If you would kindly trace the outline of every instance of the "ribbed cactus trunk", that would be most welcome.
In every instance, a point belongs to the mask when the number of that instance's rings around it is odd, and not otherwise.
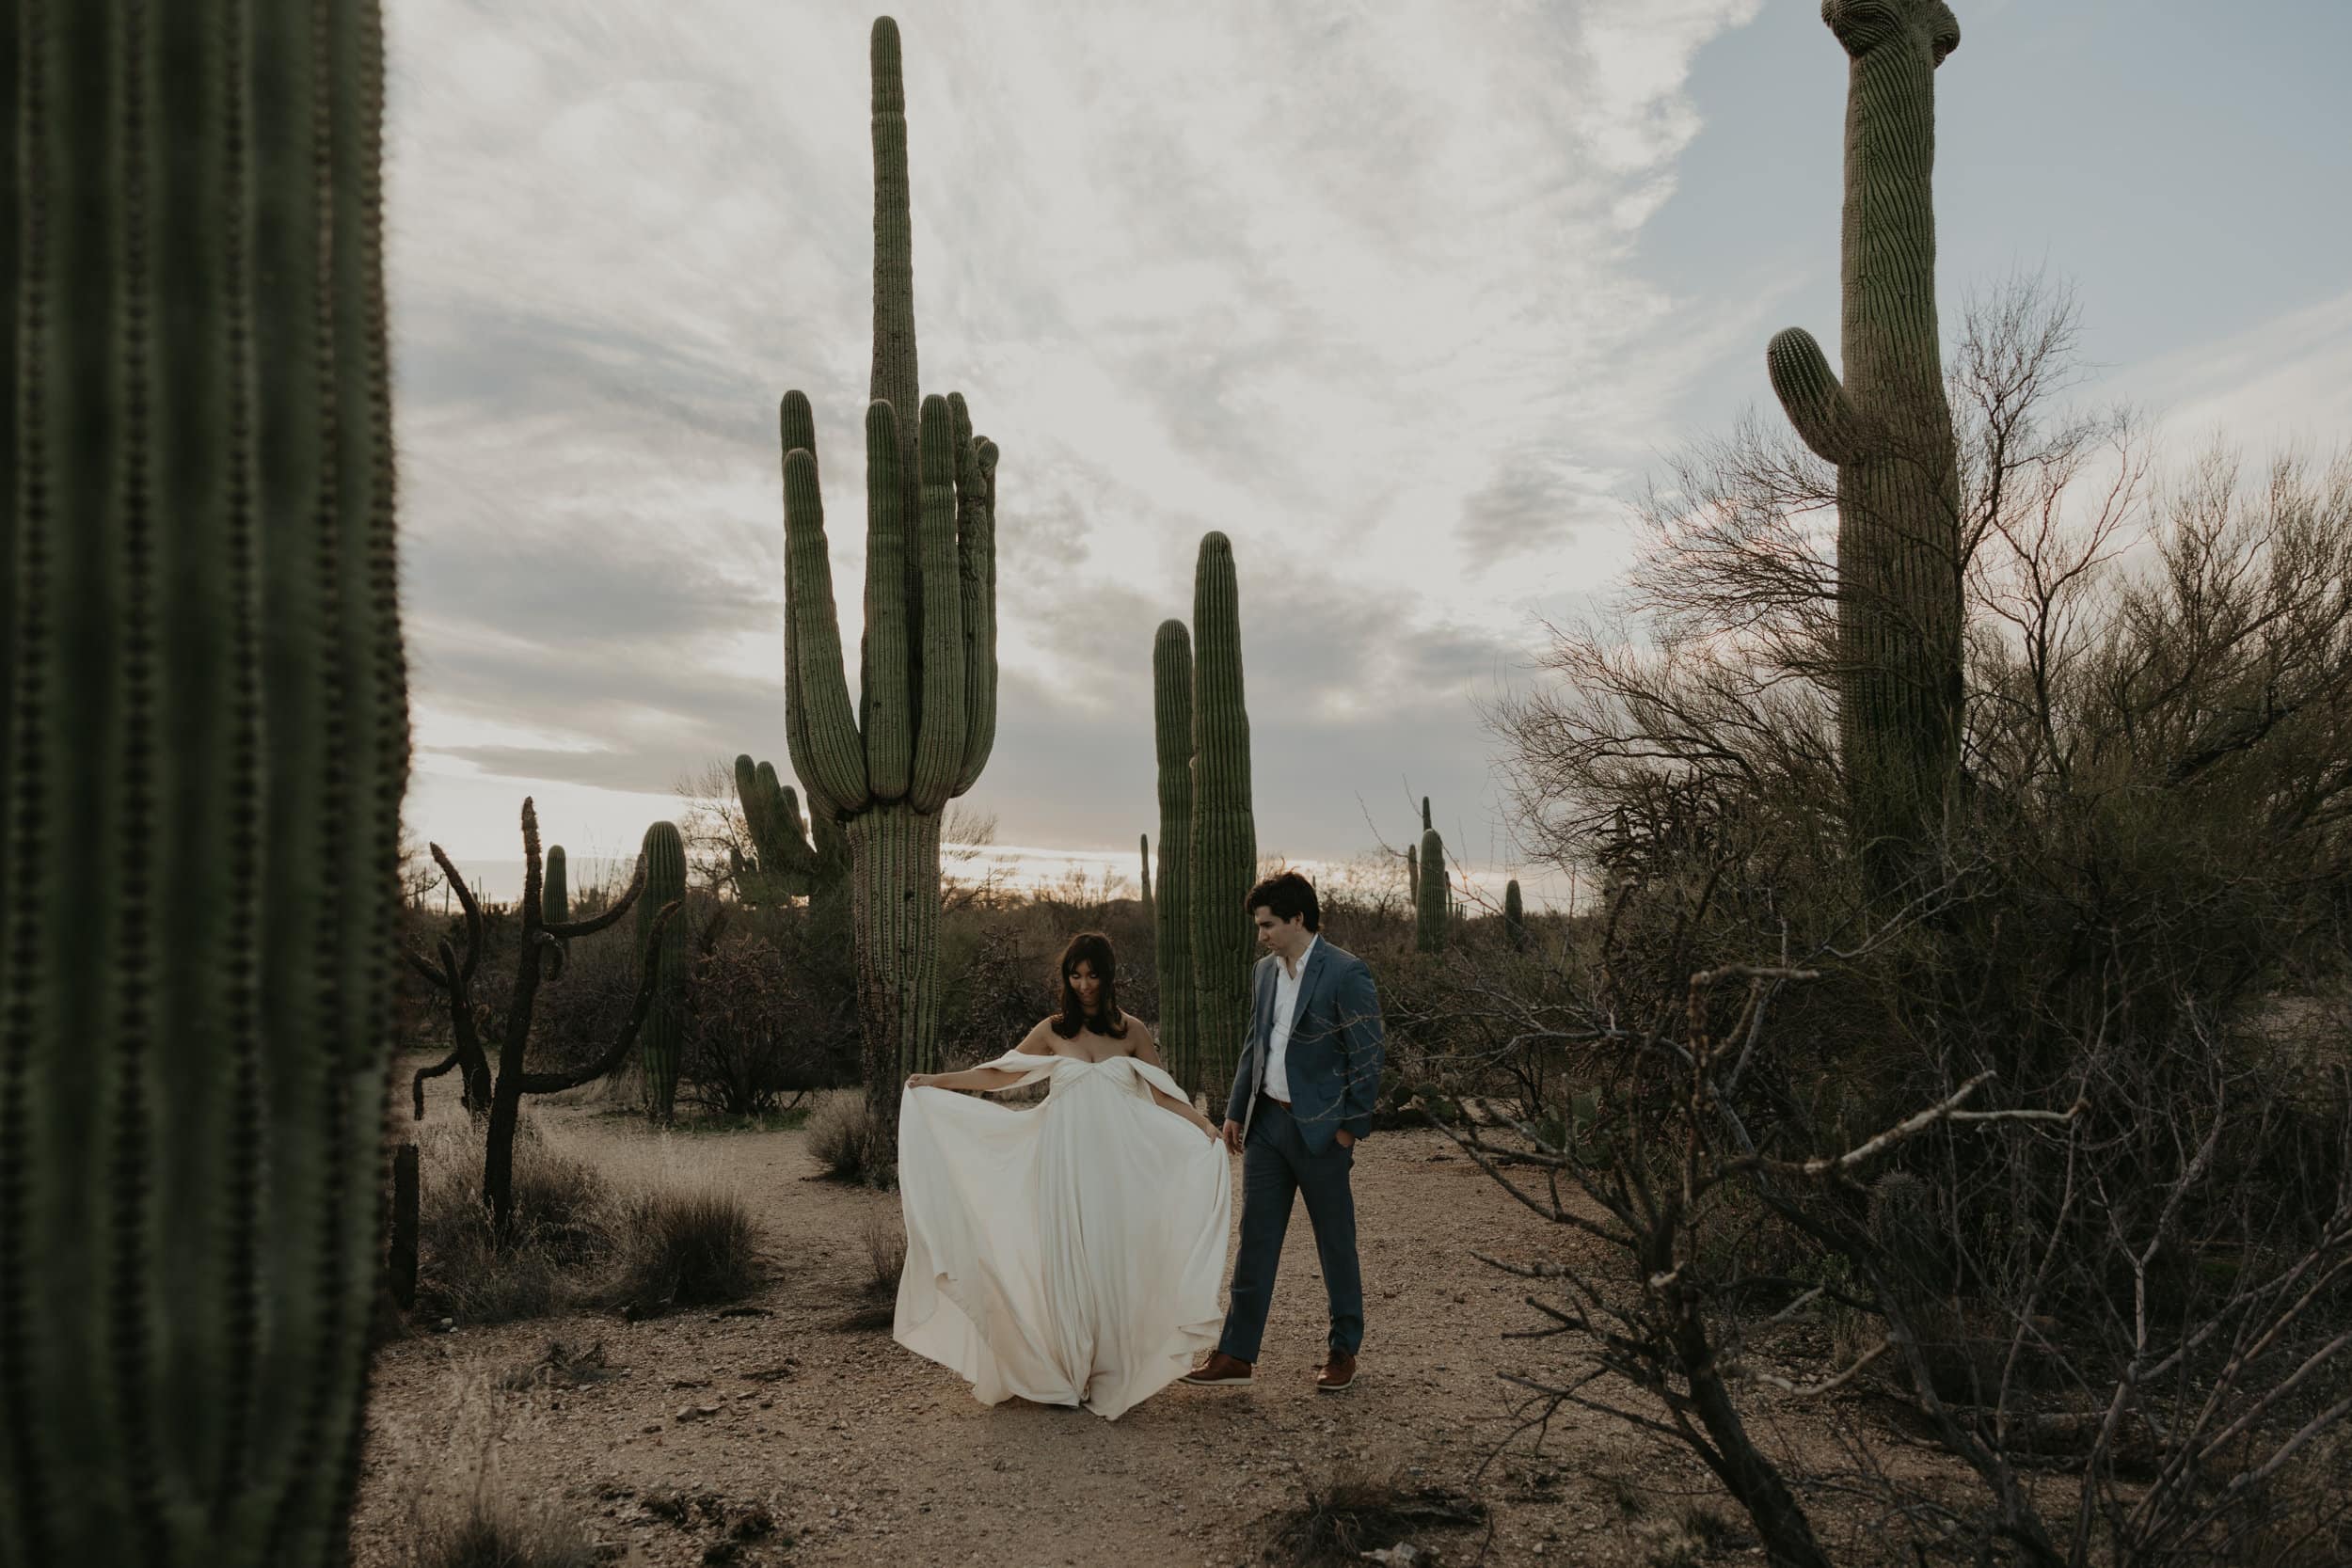
[[[875,217],[873,368],[866,429],[867,531],[860,697],[853,708],[848,695],[816,458],[813,414],[803,394],[787,392],[781,412],[787,531],[787,684],[788,748],[812,814],[846,830],[867,1104],[888,1125],[903,1074],[938,1067],[936,974],[941,811],[976,782],[993,745],[996,689],[993,523],[995,446],[974,435],[961,396],[919,398],[913,309],[911,202],[899,36],[887,16],[875,21],[871,45]]]
[[[568,922],[570,918],[568,897],[566,855],[562,846],[552,846],[546,852],[542,906],[542,922],[550,925]]]
[[[1507,880],[1503,903],[1503,924],[1506,942],[1513,951],[1523,951],[1528,943],[1520,885],[1516,879]]]
[[[1153,941],[1161,1006],[1159,1035],[1163,1059],[1171,1074],[1189,1094],[1202,1090],[1192,965],[1192,875],[1189,862],[1193,829],[1193,659],[1191,636],[1182,620],[1169,619],[1156,629],[1152,656],[1160,845],[1158,904]]]
[[[1148,833],[1139,834],[1139,858],[1140,895],[1146,919],[1153,918],[1153,894],[1151,866],[1150,837]]]
[[[1902,879],[1921,840],[1936,827],[1958,767],[1962,702],[1963,569],[1956,448],[1941,367],[1934,277],[1934,71],[1960,40],[1956,21],[1943,0],[1825,0],[1822,17],[1851,55],[1841,249],[1843,385],[1810,335],[1792,328],[1772,339],[1767,372],[1789,419],[1809,448],[1838,467],[1836,696],[1852,831],[1874,880],[1883,886]]]
[[[1434,827],[1424,828],[1419,850],[1419,867],[1416,889],[1416,948],[1422,952],[1438,952],[1447,944],[1450,888],[1441,836]]]
[[[1249,975],[1255,954],[1254,926],[1243,902],[1255,879],[1257,856],[1251,799],[1249,729],[1245,700],[1236,575],[1230,541],[1222,532],[1211,531],[1202,537],[1197,561],[1194,605],[1193,759],[1194,806],[1190,851],[1192,965],[1200,1082],[1216,1089],[1229,1085],[1236,1069],[1250,1005]]]
[[[341,1561],[358,1466],[369,1317],[380,1269],[390,984],[400,908],[398,819],[408,763],[380,225],[381,32],[374,7],[251,0],[240,7],[19,0],[2,23],[8,432],[0,487],[0,1563],[243,1568]]]
[[[657,979],[640,1038],[646,1111],[651,1119],[665,1123],[673,1118],[685,1017],[687,921],[673,918],[660,928]],[[686,864],[682,835],[675,822],[663,820],[649,825],[640,848],[645,868],[644,890],[637,903],[638,952],[644,954],[661,908],[685,896]]]

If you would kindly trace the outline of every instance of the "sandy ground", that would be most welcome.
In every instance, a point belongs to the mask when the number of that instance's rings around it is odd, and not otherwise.
[[[662,1136],[576,1096],[533,1106],[548,1134],[614,1170],[717,1179],[742,1193],[766,1228],[775,1274],[743,1316],[698,1310],[635,1323],[604,1312],[419,1335],[387,1345],[378,1358],[357,1539],[360,1568],[409,1562],[411,1509],[480,1484],[575,1514],[612,1560],[656,1565],[716,1563],[1232,1564],[1259,1561],[1266,1517],[1348,1467],[1468,1491],[1491,1509],[1491,1529],[1435,1529],[1416,1539],[1443,1563],[1762,1561],[1744,1537],[1702,1551],[1677,1519],[1694,1501],[1738,1519],[1693,1462],[1604,1418],[1568,1412],[1554,1419],[1538,1454],[1517,1428],[1506,1371],[1549,1372],[1573,1358],[1562,1342],[1503,1338],[1538,1323],[1523,1286],[1472,1260],[1473,1249],[1514,1259],[1553,1256],[1574,1239],[1516,1203],[1435,1132],[1386,1132],[1366,1141],[1354,1167],[1368,1321],[1358,1386],[1336,1396],[1311,1386],[1324,1344],[1325,1298],[1303,1206],[1294,1215],[1256,1387],[1245,1390],[1168,1389],[1111,1423],[1081,1411],[977,1403],[960,1378],[844,1320],[871,1303],[864,1229],[877,1214],[897,1226],[898,1196],[817,1180],[799,1132]],[[612,1377],[582,1386],[499,1387],[502,1375],[541,1359],[551,1340],[601,1351]]]

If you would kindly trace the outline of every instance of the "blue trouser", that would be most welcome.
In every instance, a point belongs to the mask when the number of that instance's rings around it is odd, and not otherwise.
[[[1361,1343],[1363,1307],[1350,1176],[1353,1151],[1333,1141],[1321,1154],[1310,1151],[1290,1111],[1279,1101],[1261,1095],[1254,1110],[1244,1153],[1242,1219],[1228,1314],[1218,1349],[1246,1363],[1257,1360],[1295,1194],[1304,1196],[1329,1300],[1329,1348],[1354,1354]]]

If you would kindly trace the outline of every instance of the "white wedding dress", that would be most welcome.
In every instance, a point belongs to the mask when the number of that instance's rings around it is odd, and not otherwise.
[[[1224,1315],[1220,1298],[1231,1217],[1230,1164],[1223,1145],[1151,1099],[1150,1086],[1185,1098],[1166,1071],[1127,1056],[1096,1061],[1012,1052],[982,1066],[1052,1081],[1047,1100],[1027,1110],[934,1086],[901,1091],[898,1172],[908,1246],[896,1306],[894,1336],[900,1344],[961,1374],[984,1404],[1017,1395],[1043,1404],[1076,1404],[1112,1419],[1181,1375],[1218,1338]]]

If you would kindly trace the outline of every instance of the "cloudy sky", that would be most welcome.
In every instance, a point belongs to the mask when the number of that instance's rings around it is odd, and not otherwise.
[[[1777,327],[1802,324],[1834,345],[1845,59],[1810,0],[1200,0],[1181,8],[1117,0],[924,0],[897,8],[905,42],[923,388],[961,390],[999,447],[1000,732],[967,805],[997,817],[999,844],[1133,875],[1136,833],[1155,830],[1149,648],[1158,621],[1189,612],[1193,553],[1205,529],[1231,534],[1239,564],[1261,850],[1327,863],[1408,840],[1421,794],[1473,872],[1516,865],[1476,701],[1526,679],[1545,617],[1573,616],[1611,587],[1629,546],[1626,502],[1665,452],[1769,400],[1761,350]],[[838,585],[861,580],[862,416],[869,355],[871,211],[866,8],[787,0],[392,0],[389,182],[406,593],[418,745],[409,822],[463,859],[512,859],[520,797],[573,852],[628,852],[684,775],[746,750],[785,767],[777,397],[801,388],[816,404]],[[2340,87],[2352,14],[2339,0],[2266,0],[2259,31],[2211,0],[1955,0],[1964,41],[1938,74],[1940,263],[1945,305],[2023,266],[2074,282],[2103,389],[2149,404],[2185,447],[2223,429],[2256,449],[2352,436],[2352,113]]]

